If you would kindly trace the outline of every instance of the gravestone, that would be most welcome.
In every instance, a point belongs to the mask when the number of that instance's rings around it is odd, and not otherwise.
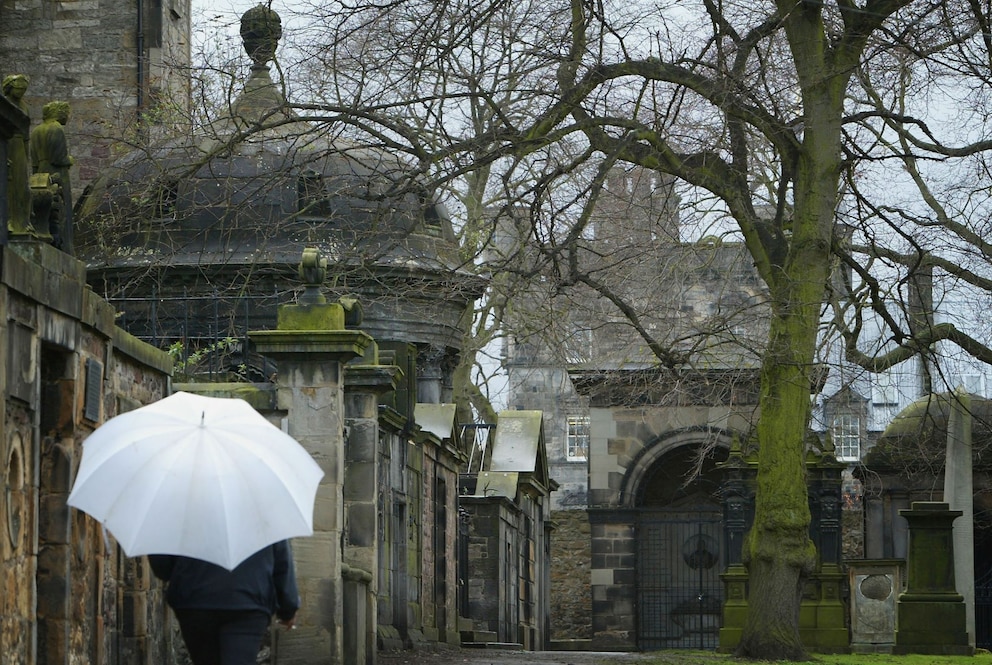
[[[961,511],[950,511],[947,502],[913,502],[911,509],[899,511],[909,524],[909,549],[907,563],[907,590],[899,595],[897,625],[894,654],[915,653],[953,655],[972,655],[975,649],[970,646],[966,625],[966,609],[963,597],[955,590],[953,521],[962,515]]]

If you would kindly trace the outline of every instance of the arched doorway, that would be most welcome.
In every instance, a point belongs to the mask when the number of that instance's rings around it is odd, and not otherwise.
[[[716,464],[726,459],[726,449],[717,448],[700,462],[698,445],[681,445],[660,456],[643,476],[636,493],[636,503],[639,511],[637,557],[638,647],[643,650],[672,649],[715,649],[718,645],[723,590],[719,575],[723,570],[723,527],[719,492],[721,476]]]

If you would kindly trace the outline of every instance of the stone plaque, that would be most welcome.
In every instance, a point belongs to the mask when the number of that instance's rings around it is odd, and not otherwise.
[[[890,560],[878,561],[865,560],[857,562],[850,562],[849,567],[851,595],[851,644],[853,652],[878,651],[888,651],[894,645],[897,613],[897,597],[903,590],[902,562]]]
[[[36,374],[37,357],[34,342],[34,335],[31,329],[10,320],[8,330],[9,335],[8,356],[8,379],[7,383],[9,395],[25,402],[34,407],[34,389]]]

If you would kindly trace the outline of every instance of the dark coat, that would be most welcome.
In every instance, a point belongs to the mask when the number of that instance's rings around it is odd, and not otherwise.
[[[259,610],[287,621],[294,616],[300,605],[291,550],[286,540],[266,547],[252,555],[231,571],[217,565],[188,557],[168,555],[149,555],[149,562],[155,575],[168,583],[166,598],[172,609],[223,610]]]

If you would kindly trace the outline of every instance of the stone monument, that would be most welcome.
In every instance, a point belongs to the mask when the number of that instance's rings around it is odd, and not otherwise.
[[[69,120],[70,108],[68,102],[54,101],[43,106],[43,122],[31,132],[30,147],[33,175],[31,179],[31,186],[35,219],[39,227],[51,235],[55,246],[68,253],[72,253],[72,200],[69,171],[74,161],[69,153],[64,127]]]
[[[966,625],[966,609],[963,597],[955,589],[953,522],[963,513],[950,510],[946,502],[913,502],[911,509],[898,511],[909,524],[909,548],[907,560],[907,589],[898,596],[897,622],[893,654],[915,653],[953,655],[972,655],[975,649],[970,646]]]
[[[34,233],[30,220],[30,192],[28,180],[28,136],[17,133],[8,141],[8,200],[9,206],[8,229],[13,236]],[[29,115],[27,106],[23,100],[29,81],[27,76],[19,74],[5,76],[2,83],[3,95],[25,114]]]
[[[973,458],[971,401],[967,392],[960,389],[951,394],[947,433],[943,496],[952,511],[961,511],[961,515],[953,524],[955,582],[957,592],[962,595],[965,603],[970,646],[975,647],[976,632],[974,541],[975,543]]]
[[[282,36],[281,18],[276,12],[263,4],[259,4],[245,12],[242,17],[240,32],[245,50],[252,61],[251,74],[246,84],[244,94],[234,103],[233,116],[235,123],[262,124],[274,114],[279,112],[286,113],[284,96],[271,79],[268,63],[274,61],[278,43]]]

